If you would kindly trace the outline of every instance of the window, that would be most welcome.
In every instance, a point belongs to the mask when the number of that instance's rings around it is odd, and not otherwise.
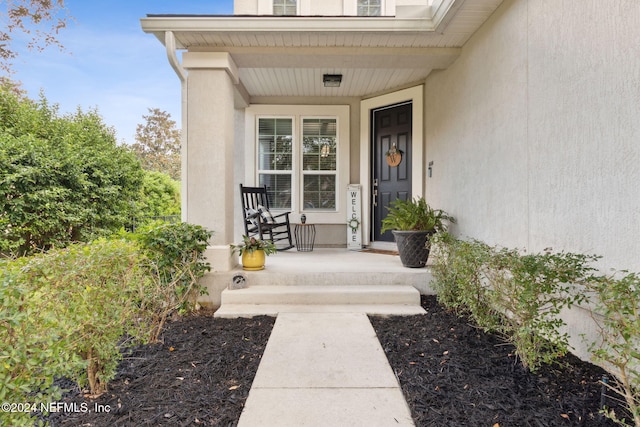
[[[381,0],[358,0],[357,7],[357,12],[358,16],[380,16],[382,7],[381,6]]]
[[[253,147],[245,160],[255,159],[255,169],[246,169],[244,182],[267,186],[272,209],[291,211],[294,216],[304,213],[310,222],[323,223],[343,223],[345,216],[344,191],[349,183],[349,107],[342,105],[253,105],[246,109],[246,133],[248,147]]]
[[[260,118],[258,126],[258,153],[259,185],[265,185],[270,190],[269,199],[272,209],[291,209],[292,170],[292,156],[293,122],[292,118]]]
[[[302,124],[303,160],[302,165],[303,173],[303,210],[336,210],[336,182],[337,164],[336,159],[337,137],[337,122],[335,118],[322,119],[302,118]]]
[[[297,15],[297,0],[273,0],[273,15]]]

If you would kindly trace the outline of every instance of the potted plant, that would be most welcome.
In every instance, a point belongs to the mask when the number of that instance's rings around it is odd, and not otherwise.
[[[388,214],[382,221],[381,233],[391,230],[394,236],[402,263],[405,267],[416,268],[424,267],[428,259],[430,248],[430,237],[437,232],[446,231],[446,221],[455,222],[454,218],[441,210],[436,210],[430,207],[424,198],[420,197],[415,199],[405,200],[398,199],[391,203]]]
[[[231,245],[232,253],[237,253],[241,256],[242,260],[243,269],[252,271],[264,269],[266,256],[277,252],[275,244],[270,241],[258,239],[254,237],[249,237],[243,234],[243,242],[237,245]]]

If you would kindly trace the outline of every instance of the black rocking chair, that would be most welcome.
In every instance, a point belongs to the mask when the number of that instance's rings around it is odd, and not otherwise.
[[[266,185],[261,187],[246,187],[240,184],[240,189],[242,204],[243,220],[246,237],[256,236],[262,240],[267,236],[269,240],[276,244],[278,250],[287,250],[294,247],[292,240],[289,219],[289,212],[271,215]],[[284,246],[278,242],[284,242]]]

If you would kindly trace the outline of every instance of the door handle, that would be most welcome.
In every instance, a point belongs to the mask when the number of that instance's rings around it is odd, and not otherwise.
[[[373,206],[376,207],[377,207],[378,188],[378,183],[379,185],[378,179],[374,179],[373,184],[373,191],[372,195],[373,197]]]

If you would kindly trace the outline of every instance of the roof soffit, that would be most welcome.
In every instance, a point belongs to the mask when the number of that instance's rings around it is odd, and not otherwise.
[[[419,82],[428,76],[432,70],[447,68],[459,55],[464,44],[503,0],[443,0],[432,18],[366,17],[293,17],[259,16],[169,16],[151,15],[141,20],[143,30],[156,36],[164,45],[166,32],[172,32],[175,37],[175,48],[195,52],[228,52],[238,66],[240,80],[251,96],[364,96],[393,89],[411,82]],[[327,90],[318,86],[322,73],[344,73],[343,88]]]

